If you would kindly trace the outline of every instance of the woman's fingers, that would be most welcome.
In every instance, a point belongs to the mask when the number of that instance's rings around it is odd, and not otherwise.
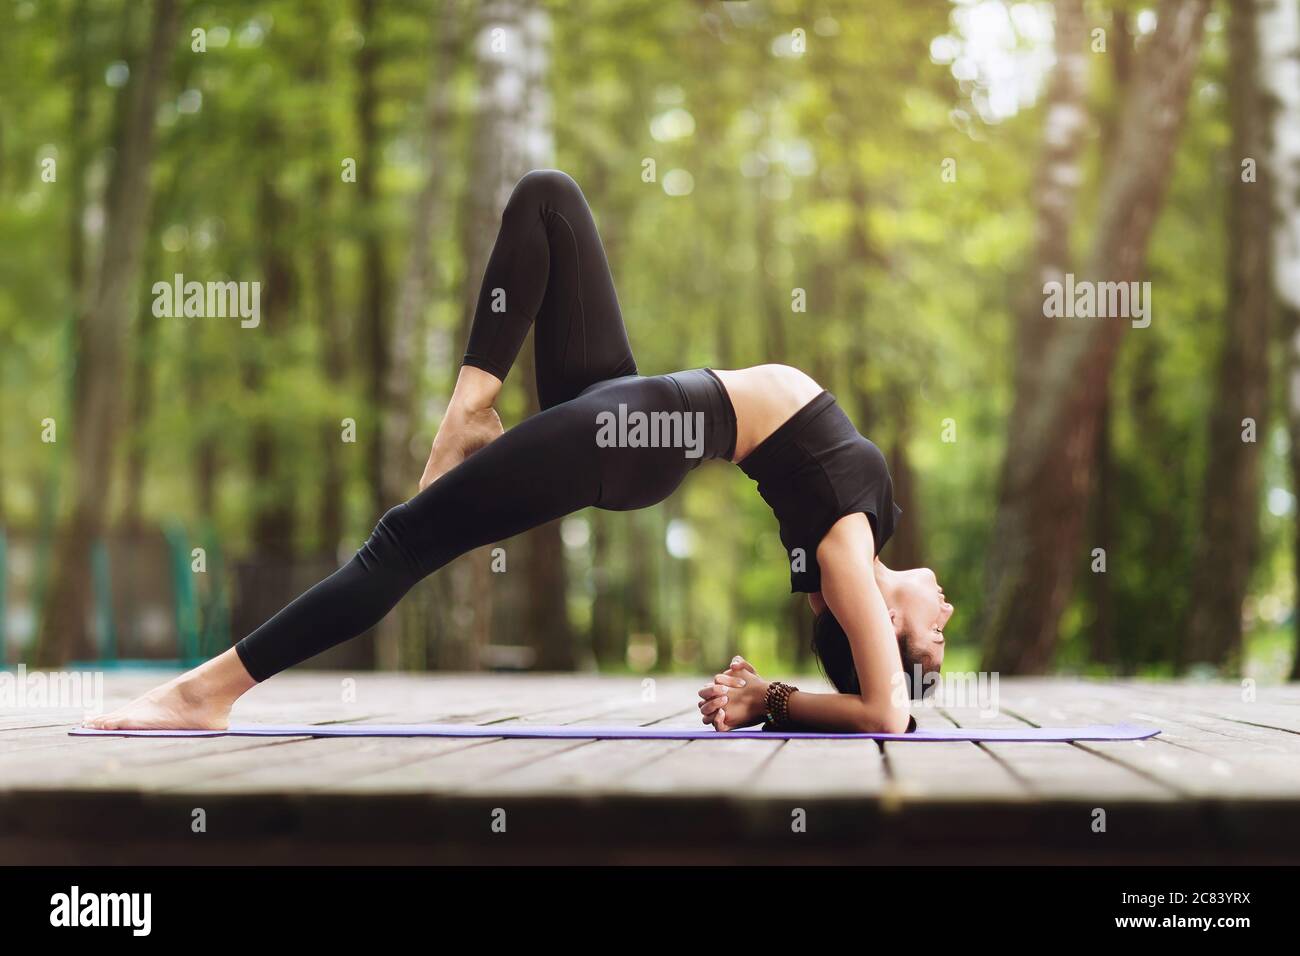
[[[726,724],[726,715],[725,710],[719,709],[714,715],[715,724],[715,729],[722,733],[730,729]]]
[[[726,705],[728,698],[724,695],[702,701],[698,706],[703,714],[713,714]]]
[[[699,697],[705,700],[726,693],[726,688],[716,683],[707,685],[698,692]]]
[[[748,670],[751,674],[756,672],[752,664],[739,655],[736,655],[732,660],[729,666],[730,671]]]
[[[715,684],[733,687],[742,687],[746,685],[745,677],[729,672],[715,675],[714,680]]]

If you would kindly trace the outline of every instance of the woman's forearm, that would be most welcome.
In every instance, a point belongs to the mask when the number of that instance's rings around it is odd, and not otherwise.
[[[861,702],[863,722],[871,726],[867,732],[905,733],[910,720],[899,641],[890,611],[875,579],[870,556],[874,554],[874,538],[865,514],[858,513],[839,519],[818,546],[818,559],[822,573],[822,596],[848,637],[859,686],[859,694],[851,699]]]
[[[836,693],[814,693],[797,691],[788,700],[788,711],[790,718],[799,726],[828,731],[866,733],[899,732],[893,721],[892,712],[876,711],[857,695]]]

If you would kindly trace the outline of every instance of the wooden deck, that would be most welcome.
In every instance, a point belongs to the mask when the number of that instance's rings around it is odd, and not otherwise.
[[[1170,684],[1010,678],[1001,682],[999,716],[939,708],[918,715],[922,726],[1144,722],[1164,729],[1151,741],[1105,743],[877,743],[858,741],[646,741],[396,739],[164,739],[70,738],[65,733],[78,715],[54,710],[0,711],[0,863],[563,862],[872,862],[896,864],[1012,862],[1300,862],[1300,687],[1260,688],[1258,701],[1243,704],[1236,684]],[[286,674],[253,691],[235,710],[237,722],[512,722],[695,725],[695,680],[658,678],[649,694],[639,679],[586,676],[356,676],[356,703],[344,702],[343,674]],[[157,682],[153,673],[109,675],[104,683],[110,707]],[[206,815],[206,833],[191,830],[196,808]],[[1093,830],[1098,810],[1105,813],[1105,832]],[[807,830],[793,832],[801,810]]]

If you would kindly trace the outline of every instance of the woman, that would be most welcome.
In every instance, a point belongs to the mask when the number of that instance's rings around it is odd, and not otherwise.
[[[942,630],[952,611],[930,570],[893,571],[874,556],[892,533],[898,513],[886,464],[879,450],[856,432],[831,395],[794,368],[773,365],[730,371],[702,369],[646,378],[637,373],[602,245],[584,195],[570,176],[556,170],[535,170],[518,181],[503,213],[501,228],[484,276],[464,362],[415,498],[388,510],[355,557],[224,653],[87,726],[104,729],[225,729],[234,700],[258,683],[374,626],[413,585],[457,556],[587,507],[629,511],[662,502],[702,460],[719,457],[739,464],[774,510],[791,560],[792,590],[806,592],[816,616],[815,648],[839,694],[806,693],[763,680],[740,658],[701,693],[701,718],[720,731],[759,723],[850,731],[903,732],[911,727],[907,687],[915,665],[935,673],[942,661]],[[505,433],[492,406],[530,327],[535,327],[536,379],[542,411]]]

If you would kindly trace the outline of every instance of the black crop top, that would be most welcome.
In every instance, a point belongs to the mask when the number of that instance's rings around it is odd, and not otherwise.
[[[871,522],[877,553],[892,536],[901,510],[893,501],[892,482],[883,452],[873,443],[859,434],[829,391],[824,390],[751,451],[738,465],[757,485],[757,490],[778,518],[780,538],[791,561],[791,592],[817,592],[822,586],[816,557],[817,547],[830,528],[845,515],[863,512]]]

